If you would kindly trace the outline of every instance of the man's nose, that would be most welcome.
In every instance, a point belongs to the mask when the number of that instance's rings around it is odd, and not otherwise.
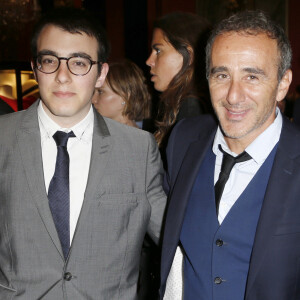
[[[232,79],[229,84],[227,96],[227,102],[231,104],[236,104],[244,100],[244,93],[242,85],[238,80]]]
[[[56,72],[56,78],[57,82],[63,83],[68,82],[71,80],[71,73],[68,68],[67,63],[67,61],[61,60],[60,63],[60,65],[57,71]]]

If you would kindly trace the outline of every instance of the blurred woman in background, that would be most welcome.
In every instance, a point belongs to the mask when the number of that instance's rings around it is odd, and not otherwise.
[[[157,141],[162,151],[166,146],[168,137],[173,126],[180,119],[196,116],[209,111],[208,90],[205,75],[205,46],[210,27],[209,23],[201,17],[195,14],[180,12],[174,12],[166,15],[155,21],[152,42],[152,51],[146,63],[150,68],[151,80],[154,84],[154,88],[161,93],[158,109],[157,128],[155,135]]]
[[[147,87],[146,80],[141,69],[134,63],[128,60],[121,60],[123,61],[111,63],[109,66],[109,71],[102,87],[96,90],[92,100],[95,108],[101,115],[115,120],[124,124],[135,127],[139,127],[138,124],[144,120],[150,117],[151,103],[151,97]]]

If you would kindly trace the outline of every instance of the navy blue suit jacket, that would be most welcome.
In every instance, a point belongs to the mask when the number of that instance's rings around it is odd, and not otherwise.
[[[250,264],[245,295],[245,300],[300,300],[300,294],[300,130],[284,118],[283,126],[275,158],[265,196],[257,228]],[[212,146],[217,127],[216,121],[210,116],[205,115],[199,117],[182,120],[173,130],[169,142],[167,150],[168,172],[165,179],[165,186],[169,195],[169,201],[164,232],[161,266],[161,280],[160,297],[163,298],[167,279],[178,243],[185,212],[190,193],[200,165],[208,148]]]

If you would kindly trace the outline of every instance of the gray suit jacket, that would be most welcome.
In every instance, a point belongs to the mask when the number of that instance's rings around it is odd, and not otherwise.
[[[66,299],[121,299],[128,300],[136,298],[140,251],[146,230],[154,239],[158,240],[164,211],[166,198],[161,186],[162,176],[162,168],[158,150],[154,139],[149,133],[123,125],[95,114],[95,120],[90,170],[83,204],[67,261],[65,261],[56,229],[50,211],[44,183],[40,136],[37,113],[37,102],[27,110],[0,117],[0,294],[0,299],[49,299],[53,300]]]

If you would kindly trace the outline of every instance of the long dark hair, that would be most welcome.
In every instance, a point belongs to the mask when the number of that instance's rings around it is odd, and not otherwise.
[[[203,92],[196,87],[206,86],[205,71],[205,46],[210,28],[209,22],[197,15],[189,13],[179,12],[175,12],[166,15],[155,21],[154,28],[162,30],[165,38],[183,57],[183,64],[181,69],[173,78],[166,89],[161,95],[158,110],[158,115],[156,123],[158,130],[154,133],[159,146],[162,146],[164,141],[175,122],[182,100],[188,96],[198,96]],[[197,80],[197,86],[195,83]]]

